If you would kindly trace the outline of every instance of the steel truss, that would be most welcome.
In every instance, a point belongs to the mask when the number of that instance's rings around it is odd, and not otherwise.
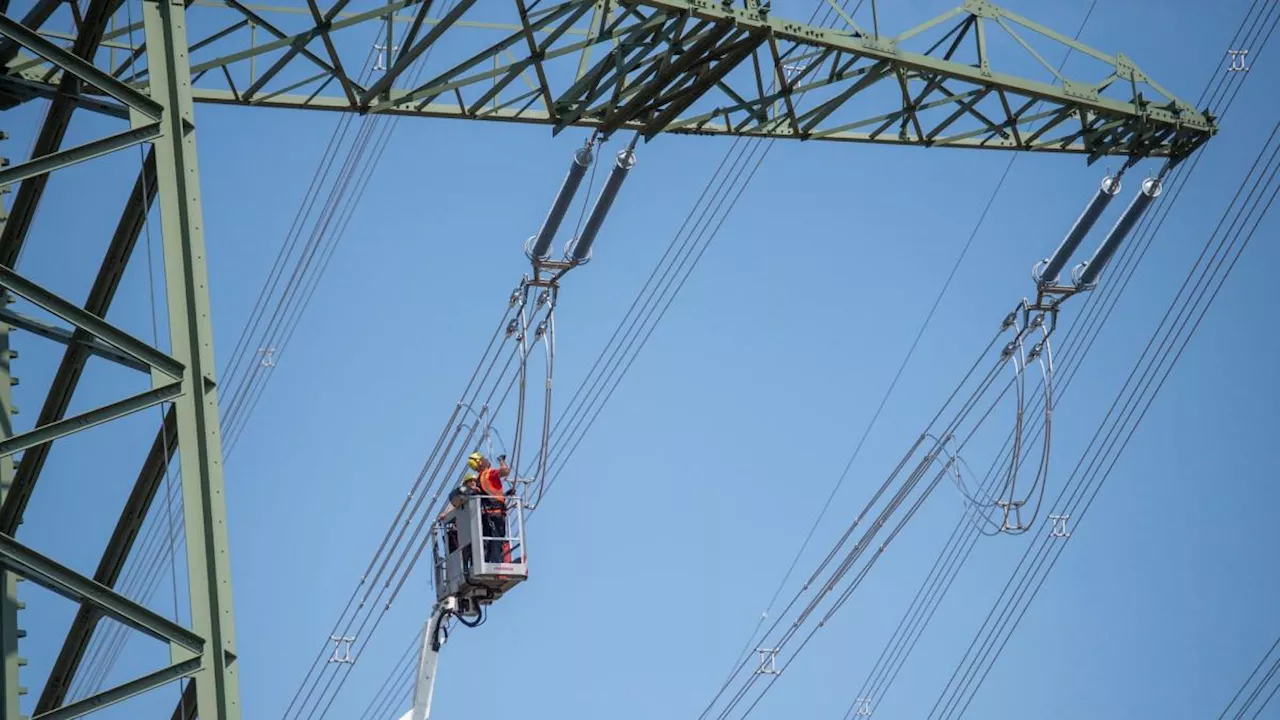
[[[91,62],[104,33],[88,27],[92,17],[103,27],[119,3],[92,1],[70,50],[1,14],[0,32],[14,44],[0,52],[18,59],[28,51],[59,70],[55,83],[65,95],[53,101],[30,160],[0,170],[0,188],[21,182],[13,212],[0,236],[0,288],[67,322],[69,329],[26,317],[7,308],[0,311],[1,399],[8,409],[8,333],[16,327],[67,345],[63,360],[33,429],[14,433],[7,412],[0,445],[0,567],[4,572],[0,629],[5,649],[4,718],[19,717],[16,578],[28,579],[81,605],[66,642],[36,706],[36,718],[74,718],[177,679],[188,678],[190,714],[208,718],[238,718],[238,693],[212,343],[194,132],[194,114],[185,25],[186,6],[166,0],[143,1],[141,30],[147,41],[151,84],[140,90],[110,76]],[[93,578],[86,578],[14,539],[53,440],[161,403],[170,403],[166,420]],[[152,147],[85,306],[70,303],[13,269],[50,172],[147,141]],[[183,628],[112,590],[176,446],[187,449],[178,456],[187,539],[192,628]],[[171,352],[167,354],[103,320],[152,203],[159,198]],[[171,665],[88,698],[64,705],[67,689],[95,627],[105,616],[169,644]],[[150,375],[151,389],[78,415],[66,416],[72,394],[89,357],[98,356]],[[78,87],[91,86],[127,109],[127,129],[70,149],[61,149]],[[23,453],[15,471],[12,457]]]
[[[121,18],[124,0],[34,0],[19,18],[0,0],[0,108],[42,99],[50,102],[28,160],[0,169],[0,197],[17,184],[8,216],[0,203],[0,671],[0,710],[6,719],[19,717],[18,579],[27,579],[81,604],[35,707],[36,718],[73,718],[178,678],[187,682],[175,719],[240,717],[207,276],[195,144],[195,102],[500,121],[644,133],[678,133],[1076,153],[1092,162],[1104,156],[1185,158],[1217,131],[1212,117],[1175,98],[1123,56],[1096,51],[982,0],[974,0],[893,38],[860,26],[835,7],[845,27],[829,30],[777,18],[761,2],[710,0],[515,0],[509,3],[425,0],[332,0],[331,7],[264,7],[233,0],[142,0],[141,22]],[[169,407],[92,578],[83,577],[15,539],[54,440],[163,402]],[[150,146],[84,305],[70,303],[18,272],[16,265],[52,171],[142,143]],[[192,624],[185,629],[113,591],[175,452],[180,470]],[[105,320],[150,208],[159,199],[171,353],[163,353]],[[96,696],[65,704],[96,627],[105,616],[170,644],[171,665]],[[67,346],[33,429],[16,433],[11,420],[9,333],[18,329]],[[151,389],[70,418],[66,412],[91,356],[150,374]],[[123,130],[76,147],[62,147],[71,117],[77,108],[124,120]],[[1098,70],[1093,80],[1064,79],[1045,62],[1046,44],[1090,58]],[[1053,75],[1055,83],[1030,81],[994,68],[1001,41]],[[64,320],[66,327],[23,315],[6,307],[17,296]],[[44,27],[60,7],[70,7],[76,32],[61,35]],[[368,69],[374,39],[381,43],[376,69]],[[434,75],[418,77],[428,50]]]
[[[315,0],[303,8],[255,6],[235,0],[194,0],[191,16],[202,32],[190,50],[197,102],[541,123],[560,131],[569,126],[640,130],[648,139],[661,132],[765,136],[777,138],[1087,153],[1091,162],[1104,155],[1184,157],[1215,132],[1212,118],[1173,96],[1123,55],[1106,55],[983,0],[974,0],[895,37],[867,31],[845,15],[843,29],[824,29],[773,17],[766,7],[741,8],[709,0],[564,0],[556,2],[479,3],[475,0],[397,0],[349,13],[353,0],[337,0],[323,13]],[[4,83],[6,102],[64,95],[60,72],[19,52]],[[119,47],[118,62],[95,61],[112,76],[141,89],[153,81],[142,61],[147,49],[118,44],[133,29],[129,25],[104,33],[103,40]],[[1044,58],[1069,48],[1092,60],[1099,72],[1094,80],[1063,79]],[[1005,43],[1008,55],[1047,69],[1057,83],[1033,82],[999,70],[989,48]],[[429,50],[448,57],[447,68],[426,80],[412,81],[412,68]],[[96,90],[78,96],[92,110],[125,117],[127,109]],[[379,72],[362,75],[372,44],[380,40],[386,57]]]

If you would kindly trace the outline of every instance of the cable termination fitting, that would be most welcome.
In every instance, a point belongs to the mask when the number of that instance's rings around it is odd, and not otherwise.
[[[593,159],[592,151],[593,141],[589,140],[584,146],[575,151],[569,171],[539,232],[528,240],[525,247],[526,253],[534,260],[544,260],[548,257],[552,242]]]
[[[1149,206],[1161,194],[1162,184],[1158,178],[1149,178],[1142,183],[1141,189],[1089,260],[1075,267],[1072,272],[1072,280],[1078,290],[1087,291],[1096,287],[1098,279],[1108,263]]]
[[[581,264],[589,261],[592,246],[609,211],[629,172],[636,164],[636,155],[631,146],[617,152],[614,166],[593,208],[580,236],[569,242],[565,249],[566,259],[576,264]]]
[[[1032,272],[1033,280],[1041,287],[1057,284],[1060,273],[1111,201],[1121,190],[1120,177],[1107,175],[1102,181],[1098,191],[1085,208],[1052,256],[1035,265]]]

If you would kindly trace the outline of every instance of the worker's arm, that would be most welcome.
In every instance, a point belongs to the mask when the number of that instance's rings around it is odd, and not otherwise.
[[[437,523],[442,522],[448,513],[457,507],[458,507],[455,502],[455,495],[451,494],[447,501],[445,506],[437,517]]]
[[[507,478],[510,474],[510,468],[506,460],[506,456],[502,454],[499,458],[499,466],[496,468],[499,478]],[[517,490],[514,481],[510,488],[505,490],[504,495],[508,497],[512,497],[517,495]]]
[[[465,485],[450,492],[445,505],[437,519],[437,523],[441,521],[453,510],[463,507],[466,503],[469,497],[475,494],[473,490]]]

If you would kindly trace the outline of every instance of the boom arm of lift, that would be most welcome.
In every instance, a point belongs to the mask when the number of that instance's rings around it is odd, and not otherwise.
[[[430,711],[437,671],[439,652],[441,645],[441,625],[448,614],[456,609],[456,600],[452,597],[447,597],[435,605],[425,628],[414,683],[413,706],[400,720],[429,720]]]

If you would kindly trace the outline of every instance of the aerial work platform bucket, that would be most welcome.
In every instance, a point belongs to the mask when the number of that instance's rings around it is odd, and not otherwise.
[[[513,587],[527,578],[527,567],[523,528],[523,502],[517,497],[496,500],[481,496],[469,497],[465,504],[448,512],[433,528],[433,549],[437,600],[455,597],[464,612],[479,605],[492,603]]]

